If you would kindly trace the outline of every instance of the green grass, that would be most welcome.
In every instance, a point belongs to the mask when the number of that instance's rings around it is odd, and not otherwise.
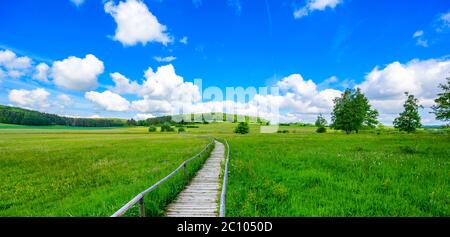
[[[231,147],[230,172],[227,199],[227,215],[232,216],[450,216],[450,137],[445,134],[378,134],[369,132],[347,135],[337,132],[322,134],[313,133],[310,128],[300,129],[296,133],[282,134],[259,134],[244,136],[232,136],[228,138]]]
[[[450,216],[450,136],[448,130],[423,129],[414,134],[399,133],[391,128],[380,130],[362,131],[358,134],[347,135],[338,131],[330,130],[325,134],[317,134],[314,127],[284,126],[279,128],[290,133],[260,134],[258,125],[250,124],[250,134],[240,135],[232,133],[237,124],[227,123],[212,123],[207,125],[199,124],[197,128],[187,128],[187,133],[148,133],[148,128],[142,127],[105,129],[95,130],[31,127],[17,129],[11,127],[0,129],[0,216],[109,216],[138,193],[168,174],[184,160],[200,151],[208,142],[208,135],[227,139],[231,147],[230,170],[227,197],[227,216]],[[181,174],[146,197],[146,211],[151,216],[161,216],[166,205],[173,200],[186,183]],[[188,176],[192,177],[201,166],[206,155],[189,166]],[[136,216],[138,211],[135,206],[126,216]]]
[[[53,133],[41,128],[32,133],[27,130],[19,129],[11,131],[0,130],[0,216],[109,216],[137,194],[167,175],[186,159],[191,157],[200,151],[209,143],[209,139],[202,137],[188,137],[175,134],[158,134],[152,135],[142,132],[142,128],[129,131],[125,133],[104,131],[88,131],[91,133],[79,133],[69,130]],[[158,216],[162,215],[165,205],[172,200],[185,184],[181,174],[176,176],[169,182],[160,187],[156,193],[146,197],[146,210],[149,215]],[[190,178],[200,166],[205,157],[203,157],[188,166],[188,174]],[[137,210],[132,210],[128,215],[132,215]]]

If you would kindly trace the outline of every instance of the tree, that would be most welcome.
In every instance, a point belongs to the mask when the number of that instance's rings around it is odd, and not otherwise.
[[[404,107],[404,111],[403,112],[399,114],[399,117],[395,119],[393,123],[395,128],[397,128],[401,131],[405,131],[409,133],[412,132],[416,131],[416,129],[421,127],[420,116],[418,111],[422,106],[418,104],[418,99],[414,97],[414,95],[408,93],[408,92],[404,92],[407,98],[403,106]]]
[[[437,120],[446,121],[450,121],[450,76],[445,79],[447,80],[447,84],[440,84],[439,87],[443,90],[442,92],[438,94],[438,98],[435,101],[436,105],[432,107],[432,108]]]
[[[321,115],[323,114],[319,114],[316,120],[315,125],[317,128],[316,132],[319,133],[325,133],[326,131],[326,127],[324,127],[328,124],[327,123],[326,119]]]
[[[372,109],[367,98],[364,95],[359,88],[355,90],[353,89],[346,89],[343,94],[339,97],[334,99],[334,106],[331,119],[332,119],[331,127],[335,129],[343,130],[349,135],[353,130],[357,133],[363,126],[372,127],[378,123],[377,119],[378,111],[374,109]]]
[[[130,126],[136,126],[137,124],[137,122],[133,119],[129,119],[131,120],[127,120],[127,125]]]
[[[316,120],[315,125],[317,127],[325,127],[327,125],[327,121],[326,120],[323,116],[322,114],[319,114]]]
[[[241,134],[245,134],[249,133],[249,127],[248,123],[244,122],[240,122],[237,127],[236,127],[234,132],[237,133]]]
[[[161,132],[173,132],[174,130],[174,128],[172,128],[170,123],[166,122],[161,126]]]

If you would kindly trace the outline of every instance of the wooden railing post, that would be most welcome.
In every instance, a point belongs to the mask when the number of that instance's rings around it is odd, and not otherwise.
[[[140,208],[140,215],[141,217],[145,217],[145,209],[144,200],[144,196],[139,200]]]
[[[187,173],[186,168],[187,164],[185,163],[183,167],[183,175],[185,182],[187,179]]]

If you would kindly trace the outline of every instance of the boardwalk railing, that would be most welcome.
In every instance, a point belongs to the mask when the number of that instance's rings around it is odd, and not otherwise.
[[[184,161],[181,165],[168,175],[156,183],[152,186],[140,193],[112,215],[111,217],[118,217],[122,216],[132,207],[137,203],[139,202],[140,207],[139,209],[140,215],[141,217],[145,217],[145,210],[144,201],[145,195],[156,189],[159,186],[183,169],[183,174],[186,178],[186,165],[191,161],[199,157],[206,151],[207,151],[210,146],[214,144],[215,139],[211,139],[213,140],[199,153],[193,157]]]
[[[225,168],[224,172],[222,188],[221,197],[220,209],[219,213],[219,217],[225,217],[225,211],[226,205],[225,207],[227,186],[228,171],[228,167],[230,152],[230,148],[228,143],[226,139],[225,138],[225,142],[227,147],[227,155],[225,164]]]

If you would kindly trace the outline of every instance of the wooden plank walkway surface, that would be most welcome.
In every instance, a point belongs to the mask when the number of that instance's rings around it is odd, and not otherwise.
[[[224,159],[224,146],[222,143],[215,141],[215,147],[210,156],[206,161],[202,168],[198,172],[191,182],[179,195],[176,200],[167,207],[166,216],[171,217],[218,217],[218,209],[220,194],[219,190],[221,181],[220,179],[221,169],[221,164]]]

